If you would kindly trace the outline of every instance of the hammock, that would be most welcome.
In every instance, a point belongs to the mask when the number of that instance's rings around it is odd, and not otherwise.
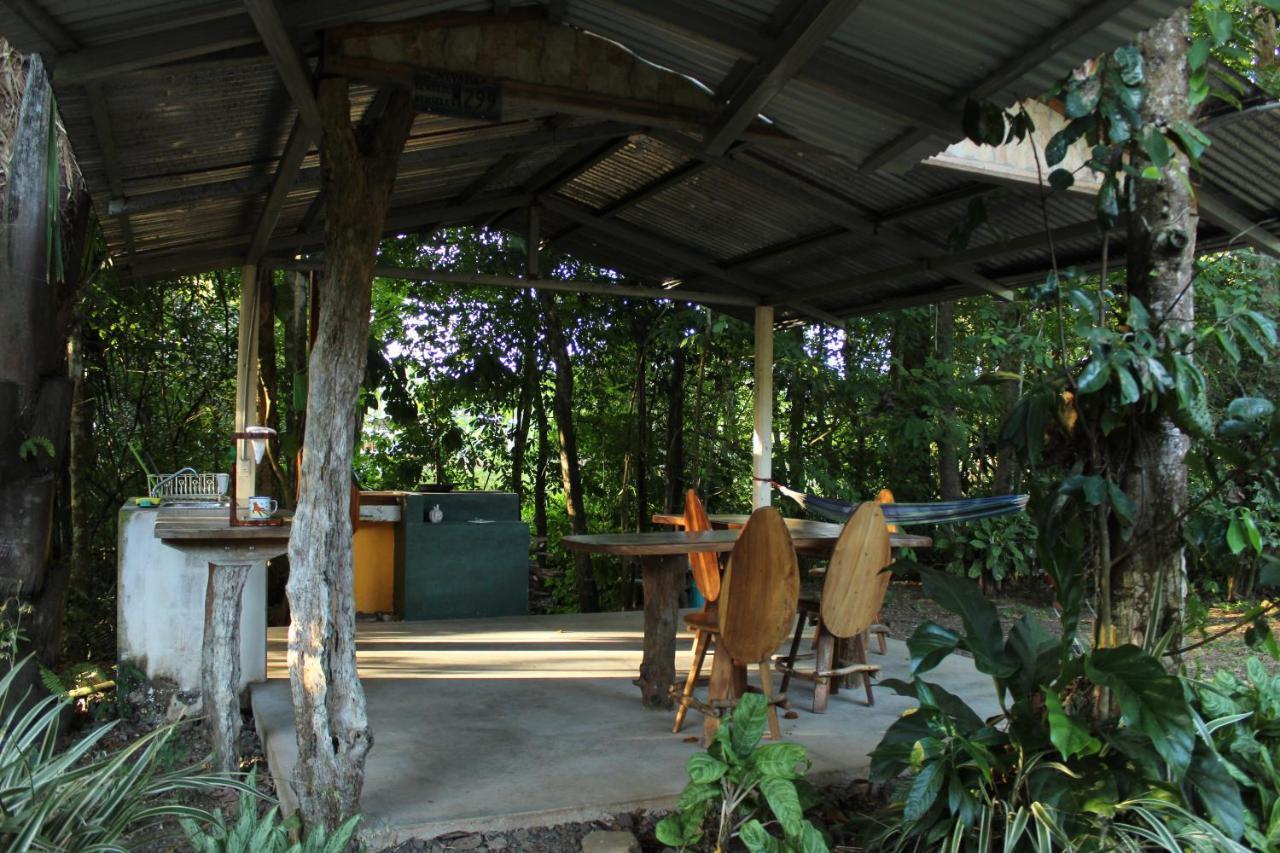
[[[1029,499],[1029,495],[1001,495],[980,498],[924,503],[887,503],[881,505],[887,522],[903,525],[964,522],[1007,515],[1025,510]],[[803,509],[837,522],[845,522],[859,505],[799,492],[777,482],[772,483],[784,495],[799,504]]]

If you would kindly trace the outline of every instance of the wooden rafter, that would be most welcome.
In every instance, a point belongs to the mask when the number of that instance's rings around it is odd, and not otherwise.
[[[539,203],[548,211],[576,222],[588,229],[647,251],[651,251],[704,275],[722,281],[741,291],[755,294],[760,297],[777,295],[777,283],[762,280],[742,271],[726,270],[698,251],[666,236],[654,234],[616,219],[601,218],[587,207],[552,196],[540,196]],[[792,299],[788,293],[777,296],[777,301],[813,319],[839,327],[844,323],[837,317],[809,304],[802,299]]]
[[[697,160],[691,160],[638,188],[600,209],[597,214],[600,218],[605,219],[615,216],[657,195],[670,188],[690,179],[710,167],[709,163]],[[553,243],[567,236],[583,226],[577,224],[573,224],[561,229],[547,238]]]
[[[551,145],[580,141],[594,141],[616,139],[634,132],[636,127],[610,122],[601,122],[560,129],[541,130],[526,134],[477,139],[471,130],[431,136],[431,147],[405,153],[400,159],[400,171],[402,175],[443,163],[490,155],[500,155],[516,151],[532,151]],[[268,191],[272,181],[270,175],[194,184],[198,176],[186,175],[189,185],[126,197],[113,197],[110,208],[112,213],[132,213],[187,204],[199,201],[235,197]],[[296,181],[300,185],[315,185],[319,183],[320,166],[316,163],[302,169]],[[411,140],[411,145],[423,140]]]
[[[712,122],[704,140],[705,149],[712,154],[723,154],[773,97],[783,88],[826,40],[847,18],[863,0],[808,0],[794,14],[770,47],[728,97],[726,103]]]
[[[246,255],[246,264],[257,264],[265,250],[269,239],[274,231],[288,194],[297,179],[303,161],[315,138],[311,130],[299,116],[295,121],[275,173],[272,185],[255,226]]]
[[[761,159],[748,152],[739,157],[714,157],[702,151],[695,141],[677,135],[663,134],[658,138],[695,156],[712,159],[716,165],[771,192],[776,192],[784,186],[794,199],[822,213],[851,232],[873,237],[910,256],[936,255],[940,245],[930,238],[900,225],[880,226],[873,213],[862,209],[849,200],[841,197],[780,166]],[[1013,292],[966,265],[960,264],[953,267],[952,276],[1005,300],[1013,299]]]
[[[286,24],[274,0],[244,0],[245,5],[264,44],[274,63],[278,73],[295,106],[302,121],[310,132],[318,135],[320,131],[320,116],[310,69],[299,52],[292,33]]]

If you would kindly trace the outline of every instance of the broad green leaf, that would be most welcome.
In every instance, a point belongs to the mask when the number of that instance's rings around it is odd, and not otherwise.
[[[1111,363],[1099,354],[1094,356],[1087,364],[1077,380],[1077,389],[1079,393],[1084,394],[1095,393],[1103,388],[1109,380],[1111,372]]]
[[[1138,402],[1141,397],[1140,390],[1135,379],[1130,371],[1124,367],[1117,367],[1115,372],[1119,380],[1121,395],[1121,403],[1128,405]]]
[[[920,675],[932,669],[959,647],[961,640],[960,635],[951,630],[927,620],[919,625],[906,643],[911,656],[912,671],[913,675]]]
[[[799,838],[791,839],[792,846],[799,853],[829,853],[829,849],[822,833],[807,820],[802,826],[802,830]]]
[[[1010,628],[1006,644],[1006,655],[1018,664],[1015,676],[1008,681],[1018,686],[1015,700],[1032,695],[1043,686],[1051,684],[1056,678],[1061,669],[1059,656],[1061,645],[1059,639],[1048,632],[1039,620],[1027,613]]]
[[[1211,143],[1210,139],[1202,132],[1188,121],[1184,119],[1179,119],[1171,124],[1175,140],[1179,147],[1187,154],[1193,165],[1197,165],[1201,154],[1208,148]]]
[[[973,656],[978,670],[999,678],[1008,677],[1014,669],[1004,656],[1002,631],[995,607],[972,582],[934,569],[919,567],[924,593],[941,606],[961,617],[965,627],[964,644]]]
[[[684,811],[692,809],[721,795],[722,791],[719,785],[690,783],[683,790],[676,804],[677,810]]]
[[[1225,44],[1230,40],[1233,29],[1233,19],[1231,13],[1223,9],[1209,8],[1205,10],[1206,22],[1215,42],[1220,46]]]
[[[1246,548],[1246,538],[1240,517],[1238,515],[1232,517],[1227,529],[1226,540],[1228,547],[1233,555],[1238,555]]]
[[[1091,112],[1097,107],[1102,89],[1100,77],[1095,75],[1083,80],[1077,80],[1073,78],[1068,84],[1064,100],[1064,105],[1067,117],[1071,119],[1079,118]]]
[[[739,838],[750,853],[775,853],[782,850],[781,845],[777,839],[771,836],[758,819],[753,818],[742,826],[738,834]]]
[[[1237,783],[1232,779],[1223,759],[1207,744],[1201,741],[1196,744],[1185,783],[1203,806],[1212,822],[1233,839],[1240,839],[1244,829],[1244,806]]]
[[[1132,524],[1138,509],[1137,505],[1118,485],[1108,480],[1107,485],[1108,495],[1112,509],[1125,524]]]
[[[903,817],[909,824],[923,817],[936,801],[944,780],[941,763],[936,761],[925,765],[913,780],[906,798]]]
[[[730,740],[733,749],[740,758],[746,759],[762,738],[767,718],[767,701],[761,693],[746,693],[739,701],[732,714]]]
[[[1075,183],[1074,174],[1069,170],[1061,168],[1057,168],[1050,172],[1049,178],[1049,182],[1053,189],[1060,191],[1064,191],[1070,188]]]
[[[1095,205],[1099,226],[1104,230],[1108,230],[1116,225],[1119,219],[1119,193],[1115,179],[1108,177],[1103,182],[1095,200]]]
[[[791,780],[799,779],[805,771],[796,768],[808,765],[805,748],[799,744],[791,743],[772,743],[759,748],[752,754],[749,765],[754,767],[762,777],[773,777]]]
[[[1094,755],[1101,749],[1101,742],[1076,720],[1066,713],[1055,690],[1045,688],[1043,695],[1047,711],[1050,730],[1050,740],[1065,760],[1070,760],[1078,755]]]
[[[698,784],[708,784],[716,782],[723,777],[728,768],[725,763],[706,753],[702,752],[692,755],[686,763],[686,770],[691,782]]]
[[[870,754],[870,774],[874,781],[886,781],[896,778],[910,766],[910,757],[915,744],[921,740],[934,735],[931,720],[936,713],[916,708],[907,711],[889,726],[877,747]]]
[[[1243,420],[1262,420],[1270,417],[1275,410],[1274,404],[1268,399],[1257,397],[1242,397],[1232,400],[1227,409],[1227,415]]]
[[[1123,722],[1148,737],[1156,750],[1168,764],[1175,779],[1181,779],[1190,762],[1195,730],[1180,681],[1166,671],[1158,660],[1133,644],[1097,650],[1085,658],[1085,674],[1096,683],[1112,690],[1120,701]]]
[[[759,787],[773,814],[788,837],[794,837],[801,833],[804,820],[795,786],[790,780],[775,778],[764,778]]]
[[[685,846],[686,842],[679,813],[671,813],[661,819],[655,827],[655,836],[659,842],[673,848],[679,848]]]
[[[1200,37],[1194,40],[1191,47],[1188,52],[1188,64],[1192,71],[1204,67],[1210,54],[1211,44],[1208,38]]]
[[[1263,547],[1262,542],[1261,533],[1256,523],[1252,512],[1246,510],[1242,512],[1240,516],[1246,539],[1249,545],[1256,554],[1261,555]]]
[[[1144,75],[1142,54],[1138,48],[1132,45],[1124,45],[1113,52],[1112,56],[1120,71],[1121,80],[1127,85],[1132,87],[1141,85],[1144,80]]]

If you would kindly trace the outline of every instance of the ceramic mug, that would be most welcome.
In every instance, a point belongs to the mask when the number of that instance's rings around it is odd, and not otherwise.
[[[249,515],[251,519],[258,520],[270,518],[278,508],[277,501],[267,496],[254,496],[249,498]]]

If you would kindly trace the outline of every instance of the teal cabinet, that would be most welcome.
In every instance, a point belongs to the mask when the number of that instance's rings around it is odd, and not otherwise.
[[[397,525],[396,546],[395,605],[399,615],[407,621],[517,615],[527,614],[527,600],[530,532],[527,524],[520,520],[517,498],[513,493],[491,492],[457,492],[440,494],[406,494],[401,524]],[[444,516],[439,523],[430,523],[428,514],[437,505]]]

